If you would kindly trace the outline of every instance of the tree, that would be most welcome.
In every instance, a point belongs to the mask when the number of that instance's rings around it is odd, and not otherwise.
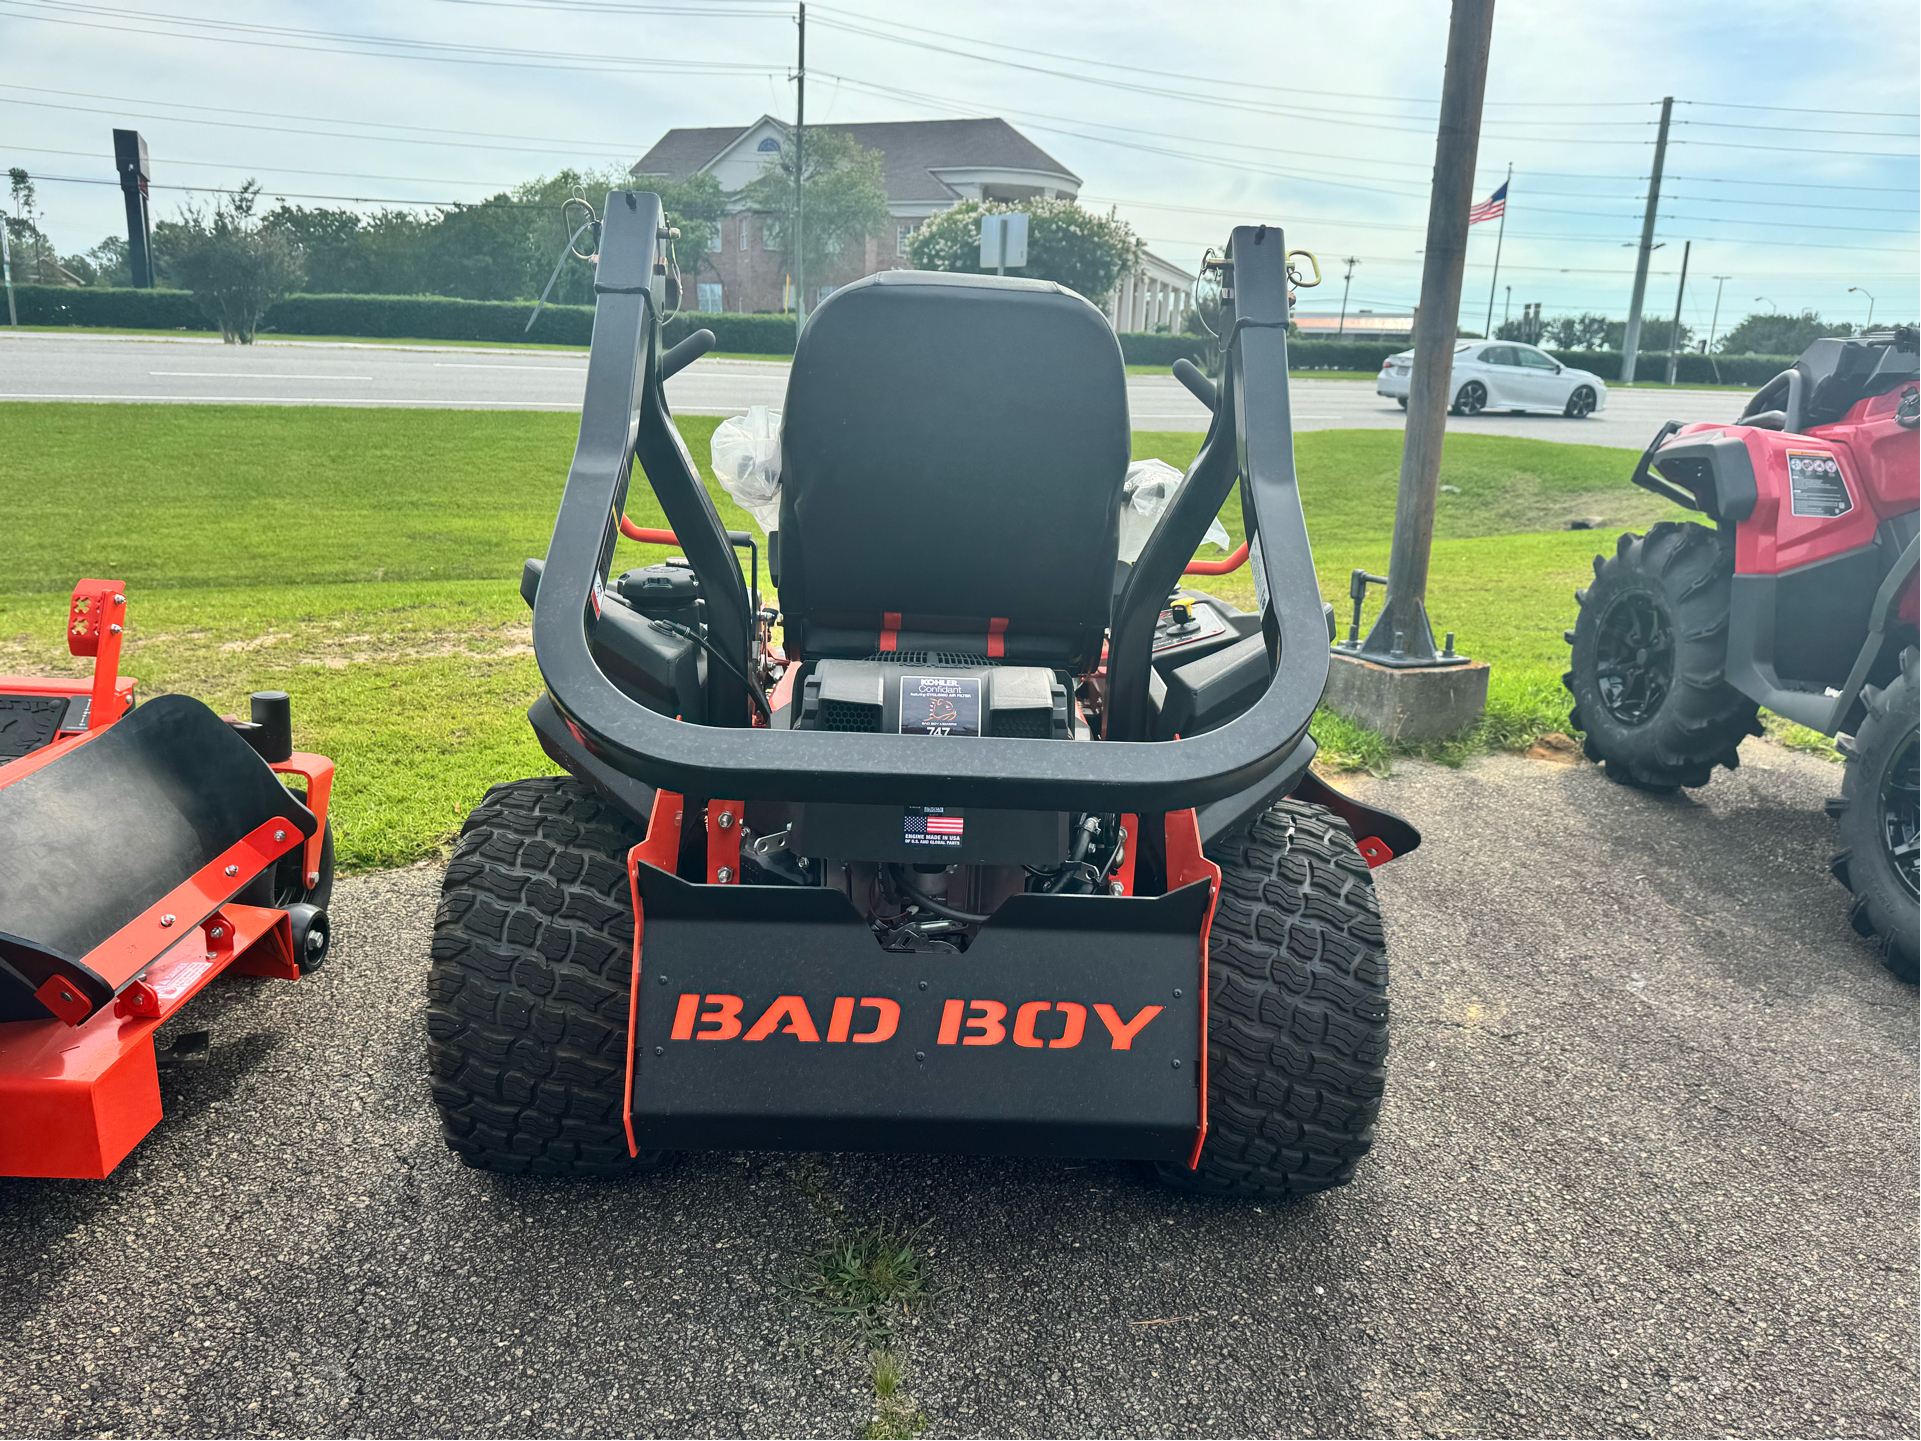
[[[299,284],[303,274],[299,249],[283,229],[264,225],[252,214],[259,194],[258,183],[250,179],[236,192],[217,201],[210,215],[188,204],[173,228],[172,269],[200,309],[218,324],[225,344],[252,344],[262,317],[272,304]]]
[[[863,245],[868,237],[882,233],[890,220],[880,154],[839,131],[810,128],[805,135],[801,180],[801,250],[793,245],[797,162],[790,134],[755,179],[742,188],[740,196],[751,208],[769,215],[768,244],[779,250],[790,274],[798,273],[817,282],[825,277],[843,252]]]
[[[1605,316],[1592,313],[1583,313],[1578,315],[1562,315],[1547,324],[1544,330],[1545,343],[1556,350],[1575,351],[1588,351],[1606,348],[1611,323]]]
[[[1716,348],[1722,354],[1800,355],[1814,339],[1828,336],[1846,336],[1853,332],[1848,323],[1823,323],[1816,311],[1807,310],[1797,314],[1772,312],[1751,314],[1725,333]]]
[[[80,278],[71,274],[61,265],[52,242],[40,228],[35,186],[25,168],[9,168],[10,197],[14,213],[5,217],[14,281],[19,284],[56,285],[80,284]]]
[[[1028,263],[1018,274],[1061,284],[1103,306],[1121,277],[1139,258],[1144,246],[1122,220],[1093,213],[1068,200],[1031,199],[1015,203],[964,201],[921,225],[908,240],[908,256],[916,268],[963,273],[992,273],[993,267],[979,264],[981,219],[984,215],[1017,211],[1028,213]]]
[[[62,258],[61,264],[85,285],[103,288],[131,286],[131,271],[128,242],[124,237],[108,236],[86,252]]]

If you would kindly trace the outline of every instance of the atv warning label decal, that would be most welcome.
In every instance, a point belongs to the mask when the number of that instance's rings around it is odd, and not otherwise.
[[[1786,455],[1791,493],[1791,513],[1797,517],[1832,518],[1848,514],[1853,508],[1852,500],[1837,460],[1831,453],[1789,450]]]
[[[909,735],[978,737],[981,733],[982,681],[977,677],[935,676],[903,676],[900,683],[899,734]]]
[[[922,807],[910,806],[904,808],[903,829],[904,844],[937,847],[960,847],[964,836],[964,816],[959,812],[940,807]]]

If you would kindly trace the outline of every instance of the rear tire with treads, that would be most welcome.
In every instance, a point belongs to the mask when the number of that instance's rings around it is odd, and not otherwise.
[[[1910,649],[1902,653],[1900,674],[1884,689],[1865,691],[1866,715],[1854,737],[1847,744],[1842,799],[1830,806],[1838,816],[1844,850],[1833,859],[1833,874],[1854,894],[1849,919],[1857,933],[1876,942],[1882,961],[1893,974],[1911,984],[1917,982],[1917,934],[1921,921],[1914,879],[1914,810],[1917,733],[1921,726],[1921,689],[1917,651]],[[1908,847],[1898,857],[1896,845]]]
[[[1371,1147],[1384,1089],[1388,1042],[1387,957],[1371,874],[1345,822],[1319,807],[1290,798],[1209,846],[1206,853],[1222,870],[1221,892],[1209,935],[1208,1128],[1197,1169],[1160,1164],[1160,1179],[1176,1188],[1212,1194],[1275,1198],[1306,1194],[1344,1184]]]
[[[657,1164],[658,1151],[630,1158],[623,1112],[634,915],[625,860],[641,829],[572,777],[542,777],[495,786],[465,824],[446,874],[432,942],[428,1018],[430,1072],[446,1144],[469,1166],[500,1172],[605,1177],[625,1175]]]
[[[1572,648],[1571,667],[1562,680],[1574,698],[1569,724],[1584,735],[1584,752],[1618,782],[1658,792],[1707,785],[1715,765],[1736,768],[1741,740],[1761,733],[1757,704],[1724,680],[1733,561],[1716,532],[1692,523],[1661,522],[1643,536],[1622,534],[1613,557],[1595,557],[1593,585],[1575,592],[1581,615],[1566,637]]]

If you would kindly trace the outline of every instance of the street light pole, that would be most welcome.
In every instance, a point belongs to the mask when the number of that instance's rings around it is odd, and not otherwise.
[[[1870,306],[1867,320],[1863,328],[1865,330],[1872,328],[1872,318],[1875,298],[1871,292],[1867,291],[1864,287],[1854,286],[1849,287],[1849,293],[1863,293],[1869,296]]]
[[[804,243],[804,111],[805,87],[805,2],[798,5],[797,113],[795,131],[795,205],[794,246],[796,337],[804,324],[806,312],[805,298]]]
[[[1712,277],[1717,281],[1717,288],[1707,347],[1707,352],[1711,354],[1718,324],[1718,312],[1725,280],[1732,277],[1728,275],[1717,275]]]
[[[1352,274],[1355,266],[1359,263],[1357,257],[1348,257],[1345,261],[1346,269],[1344,279],[1343,295],[1337,339],[1344,338],[1345,313],[1347,306]]]
[[[1676,307],[1670,334],[1670,344],[1668,348],[1666,383],[1671,386],[1676,383],[1678,370],[1679,334],[1689,259],[1691,255],[1691,240],[1684,244],[1684,253],[1677,293]]]
[[[1452,362],[1462,297],[1463,275],[1494,10],[1493,0],[1454,0],[1448,39],[1405,434],[1387,587],[1383,608],[1360,652],[1365,659],[1392,666],[1459,664],[1466,658],[1438,656],[1425,603],[1442,449],[1452,391]]]

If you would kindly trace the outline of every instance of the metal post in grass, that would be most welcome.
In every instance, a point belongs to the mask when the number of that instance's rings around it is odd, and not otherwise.
[[[1454,651],[1451,631],[1444,648],[1436,647],[1425,604],[1443,444],[1452,392],[1452,371],[1494,7],[1493,0],[1453,0],[1447,53],[1399,489],[1384,606],[1364,643],[1335,645],[1326,698],[1329,707],[1395,740],[1447,734],[1474,723],[1485,709],[1488,667]]]
[[[4,277],[10,326],[17,329],[18,325],[10,258],[10,248],[7,242],[7,234],[5,224],[0,222],[0,272]]]

